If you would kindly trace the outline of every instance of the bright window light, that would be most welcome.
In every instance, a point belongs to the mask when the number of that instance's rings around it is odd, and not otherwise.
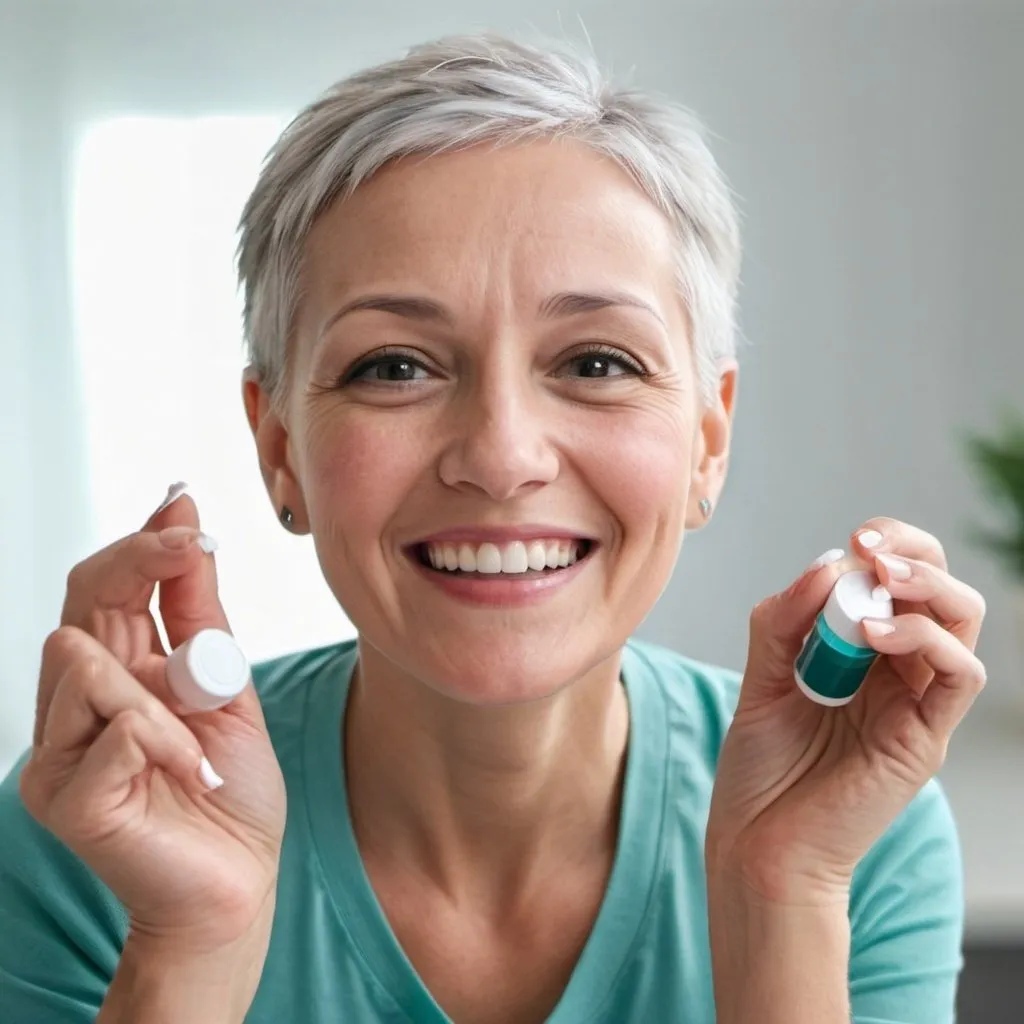
[[[324,582],[309,538],[290,537],[277,523],[263,487],[241,400],[241,299],[236,287],[233,262],[237,220],[263,157],[285,123],[278,117],[212,117],[191,119],[119,118],[96,123],[81,139],[75,167],[72,254],[75,337],[83,379],[96,548],[138,528],[175,480],[186,479],[200,508],[204,528],[221,542],[217,558],[221,597],[236,635],[254,660],[355,635]]]

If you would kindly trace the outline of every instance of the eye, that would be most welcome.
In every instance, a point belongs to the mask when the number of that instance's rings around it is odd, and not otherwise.
[[[359,382],[372,384],[409,383],[430,378],[431,374],[420,361],[404,353],[378,354],[362,361],[344,376],[342,384]]]
[[[595,346],[572,356],[564,365],[568,372],[562,374],[566,376],[575,376],[585,379],[603,379],[612,377],[645,376],[646,372],[643,366],[636,360],[617,349],[604,346]]]

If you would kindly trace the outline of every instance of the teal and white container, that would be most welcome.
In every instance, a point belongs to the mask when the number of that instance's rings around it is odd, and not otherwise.
[[[879,654],[866,643],[860,624],[864,618],[889,619],[893,617],[892,597],[872,573],[865,571],[850,571],[840,576],[794,664],[795,680],[800,690],[813,701],[824,706],[841,706],[852,700]]]

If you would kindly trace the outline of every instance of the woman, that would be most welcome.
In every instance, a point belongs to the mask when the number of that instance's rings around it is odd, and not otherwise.
[[[973,652],[985,606],[977,593],[948,574],[940,543],[916,528],[882,517],[861,525],[850,543],[895,597],[896,619],[863,624],[880,657],[860,695],[842,709],[814,705],[794,686],[793,661],[843,564],[833,550],[754,611],[743,677],[629,639],[667,583],[684,535],[711,516],[725,477],[736,392],[733,317],[739,247],[731,198],[693,120],[675,106],[606,85],[589,62],[487,37],[445,40],[343,81],[299,116],[273,150],[243,215],[239,262],[251,359],[243,394],[267,490],[284,527],[313,537],[327,582],[358,630],[358,641],[256,665],[249,689],[226,709],[186,717],[165,688],[164,651],[148,606],[159,583],[159,611],[172,647],[206,627],[227,628],[209,542],[190,497],[165,502],[143,527],[72,571],[62,621],[43,651],[34,747],[5,785],[0,822],[0,972],[8,1021],[123,1021],[712,1022],[939,1022],[952,1020],[962,918],[959,849],[946,802],[932,777],[985,675]]]

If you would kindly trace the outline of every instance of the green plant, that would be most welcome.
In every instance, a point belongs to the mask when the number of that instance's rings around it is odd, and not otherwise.
[[[1007,415],[1001,430],[993,436],[972,435],[967,438],[967,455],[985,489],[1009,520],[1007,529],[1000,533],[984,529],[974,529],[971,536],[975,544],[997,555],[1002,563],[1019,581],[1024,582],[1024,418]]]

